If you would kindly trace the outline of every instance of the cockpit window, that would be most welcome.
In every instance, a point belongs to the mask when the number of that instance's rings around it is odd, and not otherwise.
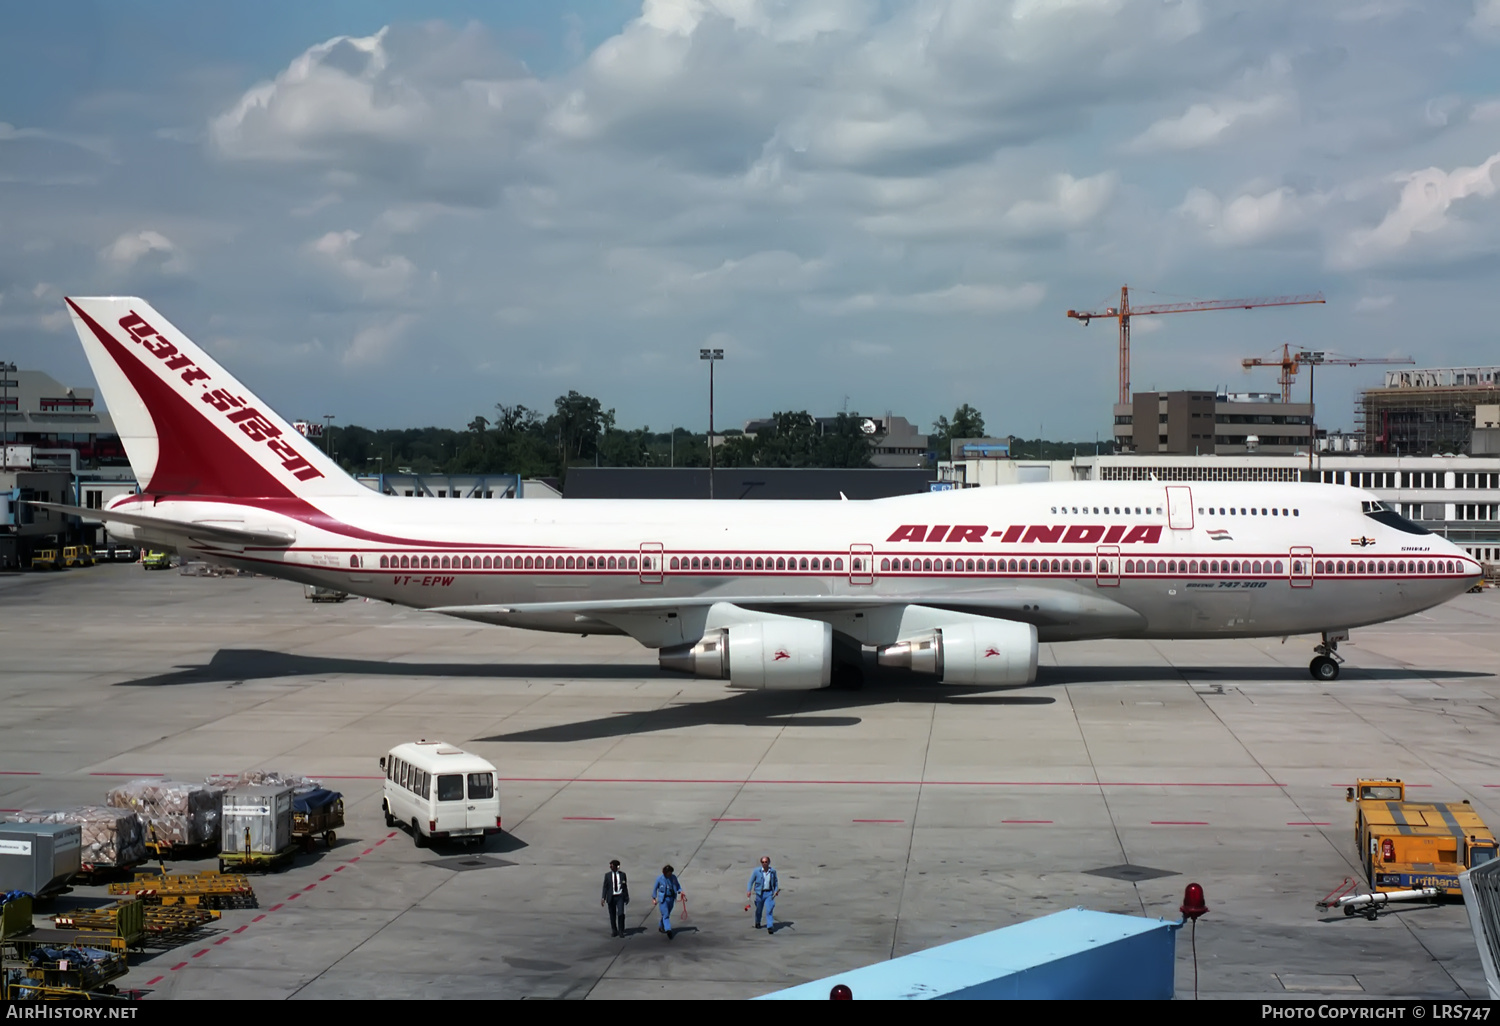
[[[1409,534],[1418,535],[1425,535],[1433,532],[1406,518],[1379,501],[1363,501],[1361,505],[1363,514],[1384,525]]]

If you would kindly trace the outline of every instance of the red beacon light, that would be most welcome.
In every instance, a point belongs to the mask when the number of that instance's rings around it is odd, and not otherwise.
[[[1184,918],[1195,921],[1209,911],[1205,898],[1203,887],[1195,882],[1187,885],[1184,895],[1183,903],[1180,907],[1180,911]]]
[[[841,983],[833,986],[830,991],[829,1000],[853,1000],[852,990],[846,985]]]

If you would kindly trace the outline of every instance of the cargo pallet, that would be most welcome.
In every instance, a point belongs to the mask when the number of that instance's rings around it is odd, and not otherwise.
[[[137,874],[133,882],[110,883],[108,890],[111,895],[138,897],[148,905],[201,907],[209,909],[245,909],[258,907],[253,888],[245,875],[206,871],[195,874]]]
[[[53,915],[54,926],[63,931],[80,931],[88,935],[88,942],[104,942],[117,938],[123,948],[138,948],[146,935],[146,905],[138,899],[126,898],[98,908],[74,910]],[[85,942],[82,937],[73,943]]]
[[[218,859],[220,873],[225,873],[232,867],[237,867],[241,872],[266,871],[286,867],[302,847],[299,841],[275,853],[267,853],[251,851],[221,852]]]

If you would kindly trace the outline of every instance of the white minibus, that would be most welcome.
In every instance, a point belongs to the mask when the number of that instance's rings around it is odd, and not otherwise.
[[[483,844],[484,837],[501,831],[501,811],[496,789],[496,768],[481,758],[440,741],[422,740],[397,746],[379,761],[385,775],[383,809],[387,826],[399,824],[410,828],[416,846],[425,847],[430,840],[460,838]]]

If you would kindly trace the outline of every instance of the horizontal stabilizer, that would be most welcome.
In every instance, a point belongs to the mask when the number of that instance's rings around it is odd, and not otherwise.
[[[189,540],[238,546],[285,547],[296,541],[292,533],[272,530],[250,530],[214,524],[198,523],[117,511],[86,508],[56,503],[29,501],[30,506],[71,515],[125,524],[160,537],[164,540],[185,538]]]

